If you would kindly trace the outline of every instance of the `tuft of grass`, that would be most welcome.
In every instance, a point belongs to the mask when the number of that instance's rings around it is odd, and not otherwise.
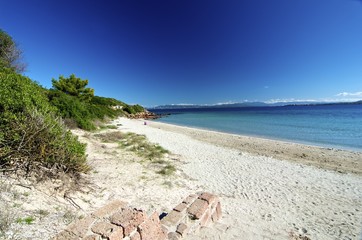
[[[17,203],[13,203],[12,206],[14,208],[18,208],[22,205],[18,203]]]
[[[170,181],[165,181],[164,180],[163,185],[169,188],[172,188],[173,187],[173,183]]]
[[[126,134],[122,133],[119,131],[113,131],[115,132],[111,132],[99,134],[95,134],[94,136],[98,138],[103,142],[108,142],[106,143],[114,142],[118,142],[124,138]]]
[[[45,217],[49,215],[49,211],[41,209],[40,209],[36,211],[36,214],[42,217]]]
[[[132,133],[127,133],[123,139],[119,142],[121,148],[134,152],[141,157],[142,157],[148,160],[157,160],[161,159],[164,155],[165,154],[170,152],[157,144],[153,144],[149,142],[148,141],[144,135],[140,135]]]
[[[115,125],[100,125],[99,128],[100,130],[109,129],[117,129],[119,128]]]
[[[175,166],[174,166],[170,164],[168,164],[159,171],[156,173],[163,175],[168,176],[173,174],[176,170]]]
[[[165,164],[168,162],[166,160],[162,159],[155,159],[157,160],[153,160],[152,163],[158,164],[162,164],[160,165]]]
[[[77,220],[77,218],[76,214],[71,211],[72,210],[67,209],[63,215],[63,219],[64,223],[69,224],[75,220],[76,218]]]
[[[29,225],[33,223],[35,220],[35,218],[31,216],[27,216],[29,217],[22,218],[18,218],[16,219],[16,223],[20,223],[18,224],[24,223]]]
[[[146,136],[133,133],[123,133],[119,131],[114,131],[116,132],[112,132],[97,134],[95,136],[104,142],[118,142],[120,148],[129,151],[133,152],[139,156],[144,160],[140,162],[149,161],[153,164],[157,164],[157,168],[160,169],[157,173],[167,176],[172,174],[177,170],[174,166],[164,159],[165,154],[169,153],[169,151],[165,149],[160,145],[151,143],[147,140]]]

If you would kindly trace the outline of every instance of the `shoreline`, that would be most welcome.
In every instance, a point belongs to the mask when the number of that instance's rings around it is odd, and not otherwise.
[[[320,143],[316,143],[305,141],[292,140],[274,137],[265,136],[259,135],[246,134],[230,132],[219,130],[209,128],[205,128],[194,126],[190,126],[173,123],[169,123],[160,121],[154,121],[158,119],[146,119],[145,117],[144,121],[149,121],[153,123],[159,123],[172,126],[181,127],[192,129],[200,130],[210,132],[225,134],[244,137],[249,137],[251,138],[267,140],[281,142],[292,144],[304,145],[306,146],[327,149],[341,150],[343,151],[361,153],[362,155],[362,149],[350,147],[346,147],[337,145],[331,145]]]
[[[346,151],[322,149],[315,147],[220,133],[148,121],[146,126],[143,120],[133,120],[121,118],[113,121],[120,131],[145,135],[151,143],[157,144],[170,151],[172,155],[177,156],[178,168],[177,172],[192,184],[203,190],[220,196],[223,212],[223,216],[220,222],[196,235],[186,238],[191,240],[212,239],[329,239],[355,239],[361,234],[362,206],[362,182],[360,161],[353,166],[353,162],[361,159],[361,154]],[[330,157],[334,159],[327,162],[313,160],[313,156],[318,157],[323,153],[323,159]],[[310,155],[304,156],[294,156],[297,160],[287,159],[295,153]],[[344,160],[350,155],[354,156],[354,161]],[[275,149],[282,152],[274,153]]]
[[[295,142],[291,142],[283,140],[263,138],[263,137],[242,135],[192,127],[154,121],[148,121],[150,126],[164,130],[172,131],[185,134],[198,140],[207,142],[216,145],[238,150],[259,156],[266,156],[288,161],[295,162],[341,173],[350,173],[360,175],[362,175],[362,152],[355,151],[337,148],[332,148]]]

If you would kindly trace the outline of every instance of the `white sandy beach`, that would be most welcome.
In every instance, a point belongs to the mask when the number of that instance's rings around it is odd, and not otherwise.
[[[93,133],[77,130],[72,131],[82,142],[87,143],[87,158],[92,169],[90,173],[83,176],[80,188],[72,190],[63,185],[62,181],[47,182],[35,184],[25,179],[10,178],[5,176],[0,177],[1,195],[1,214],[8,214],[10,219],[24,218],[30,216],[34,218],[33,224],[12,223],[8,233],[9,239],[50,239],[67,226],[71,221],[84,216],[115,199],[120,199],[139,209],[143,209],[149,214],[153,212],[168,212],[190,194],[201,191],[208,191],[220,196],[223,212],[222,219],[217,223],[185,238],[194,240],[207,239],[236,239],[240,240],[269,239],[277,240],[282,239],[325,240],[336,239],[359,239],[362,228],[362,153],[320,148],[315,147],[193,129],[149,121],[144,126],[144,120],[135,120],[120,118],[113,121],[113,125],[118,125],[118,130],[109,129]],[[150,142],[157,143],[171,152],[165,158],[178,168],[174,175],[168,176],[157,174],[157,166],[129,151],[120,148],[116,142],[102,142],[97,134],[114,131],[131,132],[146,135]]]
[[[281,160],[270,157],[253,155],[245,152],[237,147],[231,148],[214,144],[213,141],[202,141],[191,136],[190,132],[204,134],[209,134],[209,138],[216,138],[217,133],[203,131],[148,121],[147,125],[143,125],[143,120],[131,120],[122,118],[113,122],[117,124],[123,124],[119,128],[123,131],[128,131],[146,135],[150,141],[159,144],[173,153],[179,155],[182,162],[179,169],[195,180],[194,184],[201,185],[204,190],[220,195],[224,214],[221,222],[212,228],[203,231],[197,236],[190,237],[193,239],[292,239],[299,234],[307,236],[311,239],[358,239],[362,226],[362,178],[359,174],[340,173],[298,163]],[[362,160],[360,153],[355,153],[356,160]],[[277,146],[278,142],[269,141]]]

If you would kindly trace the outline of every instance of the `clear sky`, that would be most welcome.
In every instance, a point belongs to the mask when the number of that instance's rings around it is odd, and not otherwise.
[[[129,103],[138,103],[148,107],[157,105],[182,103],[205,104],[228,102],[289,100],[362,100],[362,2],[358,0],[195,0],[85,0],[17,0],[1,1],[0,16],[0,27],[11,35],[23,50],[29,67],[25,74],[45,87],[51,88],[51,78],[57,78],[61,75],[68,76],[73,73],[80,78],[89,80],[89,86],[95,89],[96,95],[116,98]]]

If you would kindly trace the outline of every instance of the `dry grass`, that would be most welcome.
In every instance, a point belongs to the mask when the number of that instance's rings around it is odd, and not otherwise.
[[[18,206],[14,204],[12,205],[9,203],[19,198],[21,194],[13,189],[10,184],[4,181],[0,180],[0,235],[0,239],[15,239],[15,234],[9,234],[7,233],[9,230],[12,224],[15,223],[18,216],[16,209]]]
[[[113,131],[111,132],[95,134],[94,136],[98,138],[103,142],[109,143],[121,141],[121,139],[123,139],[125,135],[126,134],[119,132],[121,131]]]
[[[165,166],[161,169],[161,170],[156,173],[158,173],[162,175],[168,176],[173,174],[176,170],[176,169],[173,165],[169,164]]]
[[[144,135],[140,135],[132,133],[127,133],[125,137],[119,142],[121,148],[134,152],[141,157],[152,161],[162,159],[166,153],[169,153],[169,151],[156,144],[154,144],[150,143]]]
[[[172,175],[176,170],[175,166],[170,163],[170,161],[166,160],[165,155],[170,152],[157,144],[150,143],[145,136],[133,133],[123,133],[119,131],[113,131],[111,132],[95,134],[94,136],[101,140],[101,141],[109,143],[116,142],[118,143],[120,148],[128,151],[133,152],[157,168],[156,172],[162,175],[167,176]]]
[[[99,128],[100,130],[109,129],[115,129],[119,128],[115,125],[100,125]]]

